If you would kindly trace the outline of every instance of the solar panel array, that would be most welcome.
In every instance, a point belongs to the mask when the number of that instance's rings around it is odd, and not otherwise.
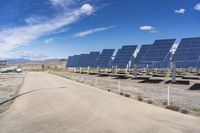
[[[89,66],[93,68],[97,67],[102,68],[111,68],[111,66],[116,66],[119,68],[126,68],[130,60],[133,62],[131,62],[131,66],[132,68],[135,64],[139,67],[145,67],[148,65],[149,67],[158,68],[169,68],[170,66],[170,62],[172,61],[176,62],[176,66],[179,68],[186,68],[190,67],[199,68],[200,66],[200,37],[195,37],[197,38],[186,38],[182,39],[171,61],[171,55],[170,50],[172,47],[175,41],[175,39],[156,40],[153,44],[154,45],[142,45],[136,57],[137,58],[133,58],[133,55],[137,47],[137,46],[133,45],[129,45],[125,46],[118,50],[114,60],[111,59],[115,50],[113,49],[104,49],[100,55],[100,52],[90,52],[90,54],[83,54],[79,55],[69,56],[67,62],[66,67],[87,67]]]
[[[112,64],[113,66],[117,66],[119,68],[126,68],[134,53],[137,47],[137,45],[126,45],[124,46],[120,49],[118,51],[116,55]]]
[[[168,59],[170,59],[170,50],[172,47],[176,39],[168,39],[164,40],[156,40],[153,44],[149,50],[144,56],[141,60],[141,62],[143,62],[149,64],[149,66],[154,67],[161,68],[159,67],[164,67],[164,64],[167,63],[168,63]]]
[[[147,64],[143,62],[141,62],[141,58],[142,60],[143,58],[147,52],[148,52],[152,45],[142,45],[136,57],[137,58],[132,58],[131,63],[131,67],[134,67],[134,65],[137,65],[137,67],[146,67]]]
[[[175,55],[174,55],[172,60],[176,62],[176,66],[180,68],[196,67],[200,67],[200,37],[195,37],[197,38],[186,38],[182,39],[175,53]]]
[[[112,57],[115,50],[116,49],[104,49],[97,60],[96,65],[94,66],[101,68],[110,68],[111,66],[109,64],[111,60],[111,56]]]

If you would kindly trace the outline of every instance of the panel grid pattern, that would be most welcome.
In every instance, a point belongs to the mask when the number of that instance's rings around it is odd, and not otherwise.
[[[137,67],[146,67],[147,64],[143,62],[141,62],[141,58],[142,60],[143,58],[147,52],[148,52],[151,47],[151,45],[142,45],[138,53],[137,54],[136,58],[132,58],[131,65],[131,67],[134,67],[134,65],[137,65]]]
[[[182,39],[175,53],[175,55],[174,55],[172,60],[176,62],[177,67],[183,68],[192,67],[200,67],[200,37],[195,37],[197,38],[186,38]]]
[[[124,46],[120,49],[118,51],[116,55],[112,65],[115,66],[117,66],[119,68],[126,68],[129,62],[133,56],[134,53],[137,47],[137,45],[127,45],[125,46]]]
[[[101,68],[107,68],[111,67],[109,64],[111,60],[111,56],[112,57],[115,50],[116,49],[104,49],[100,55],[95,66]]]

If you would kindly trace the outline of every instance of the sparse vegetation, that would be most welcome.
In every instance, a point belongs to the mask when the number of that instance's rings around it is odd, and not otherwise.
[[[123,96],[127,97],[130,97],[130,94],[126,94]]]
[[[200,113],[200,107],[199,109],[195,108],[197,109],[193,109],[192,111],[199,113]]]
[[[180,107],[173,105],[168,105],[170,106],[167,106],[164,108],[175,111],[180,111]]]
[[[139,100],[137,101],[143,101],[144,99],[141,93],[138,93],[137,99]]]
[[[153,101],[152,100],[148,100],[147,103],[149,104],[153,104]]]
[[[189,114],[190,112],[189,111],[185,109],[181,109],[181,113],[185,114]]]

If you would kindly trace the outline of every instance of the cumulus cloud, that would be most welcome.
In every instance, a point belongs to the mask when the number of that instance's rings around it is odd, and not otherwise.
[[[173,12],[180,14],[184,14],[186,10],[182,8],[176,10]]]
[[[92,29],[80,32],[75,34],[74,37],[85,37],[85,36],[99,32],[108,30],[113,28],[116,26],[112,25],[114,26],[103,27]]]
[[[195,5],[194,9],[198,11],[200,11],[200,3],[199,3]]]
[[[82,5],[79,9],[75,9],[70,12],[67,12],[52,19],[47,21],[37,21],[41,19],[37,18],[35,22],[34,19],[35,18],[27,19],[27,24],[22,26],[9,28],[4,29],[0,30],[0,53],[3,53],[3,51],[7,51],[12,50],[15,48],[25,45],[28,45],[33,41],[41,37],[42,36],[61,28],[64,26],[71,24],[75,22],[85,15],[89,15],[91,14],[93,9],[91,5],[87,4]]]
[[[89,4],[84,4],[81,8],[81,12],[84,14],[90,15],[93,11],[93,7]]]
[[[151,33],[158,33],[160,31],[158,30],[152,26],[148,25],[143,25],[145,26],[141,26],[140,29],[140,30],[145,31],[149,31]]]

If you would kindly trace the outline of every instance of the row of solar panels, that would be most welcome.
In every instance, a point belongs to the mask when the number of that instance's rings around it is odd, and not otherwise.
[[[113,57],[112,59],[115,49],[104,49],[101,53],[99,52],[91,52],[88,54],[83,54],[79,55],[69,56],[67,62],[66,67],[85,67],[98,68],[96,67],[103,68],[109,68],[113,67],[122,68],[127,68],[128,64],[131,68],[136,65],[137,67],[144,68],[148,66],[148,67],[157,68],[168,68],[170,67],[170,63],[171,61],[176,62],[176,66],[179,68],[186,68],[190,67],[199,68],[200,66],[200,37],[195,37],[197,38],[186,38],[182,39],[175,52],[172,57],[172,55],[170,51],[176,40],[177,39],[172,39],[158,40],[154,41],[154,43],[150,45],[142,45],[136,57],[133,56],[138,46],[136,45],[127,45],[118,50],[113,60]]]

